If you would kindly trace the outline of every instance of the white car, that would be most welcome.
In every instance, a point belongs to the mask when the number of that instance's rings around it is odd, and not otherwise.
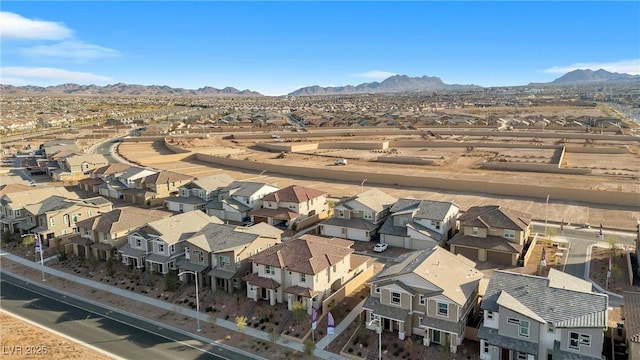
[[[373,251],[376,252],[381,252],[385,251],[388,247],[388,244],[384,243],[378,243],[374,246]]]

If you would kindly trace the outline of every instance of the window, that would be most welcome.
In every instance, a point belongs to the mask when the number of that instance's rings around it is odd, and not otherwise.
[[[51,227],[55,226],[55,220],[53,217],[49,219],[50,221],[50,226],[53,226]]]
[[[170,245],[169,249],[170,253],[171,254],[175,253],[175,245]]]
[[[547,322],[548,328],[548,332],[551,333],[555,333],[555,325],[553,323],[549,322],[548,324]]]
[[[517,356],[517,360],[527,360],[527,354],[522,352],[518,352]]]
[[[235,259],[236,265],[236,267],[239,268],[241,267],[241,261],[240,256],[236,256],[236,261]]]
[[[220,256],[219,259],[220,266],[223,268],[226,268],[230,263],[230,257],[228,256]]]
[[[249,285],[249,291],[251,292],[255,291],[255,289],[253,285]]]
[[[70,224],[70,219],[69,215],[64,215],[63,217],[63,221],[65,225],[69,226]]]
[[[380,292],[380,287],[376,286],[374,292],[379,294]]]
[[[306,282],[306,274],[302,273],[300,273],[300,282],[302,283]]]
[[[439,230],[441,229],[441,223],[440,221],[436,221],[435,224],[435,228]]]
[[[423,317],[418,317],[418,326],[421,327],[423,326]]]
[[[508,318],[507,321],[507,323],[517,325],[519,325],[520,321],[518,319],[512,318]]]
[[[343,218],[345,217],[345,210],[341,209],[339,209],[338,212],[338,217]]]
[[[157,243],[157,251],[160,253],[164,253],[165,249],[165,244],[161,243]]]
[[[419,304],[421,305],[425,305],[425,299],[424,295],[420,294],[419,297]]]
[[[569,332],[569,341],[568,348],[576,350],[580,350],[580,346],[591,346],[591,339],[590,335],[581,334],[574,332]]]
[[[333,265],[333,272],[335,273],[337,270],[337,265]]]
[[[478,236],[478,227],[473,227],[472,230],[472,236]]]
[[[483,353],[489,353],[489,343],[487,341],[483,341]]]
[[[376,318],[376,317],[373,311],[369,312],[369,321],[371,322],[375,320]]]
[[[448,304],[446,303],[439,303],[438,301],[437,306],[437,315],[442,316],[448,316]]]
[[[519,329],[519,336],[525,337],[529,337],[529,321],[525,320],[521,320],[520,322]]]
[[[22,210],[18,209],[16,210],[15,211],[15,217],[20,217],[21,215],[21,211]]]
[[[391,297],[390,301],[392,304],[399,305],[401,304],[401,294],[397,292],[391,292]]]
[[[142,240],[139,238],[135,238],[135,243],[137,248],[143,247],[142,246]]]
[[[203,263],[204,261],[204,252],[202,251],[198,251],[199,258],[199,262]]]
[[[364,211],[363,214],[363,218],[366,220],[372,220],[373,218],[373,212],[371,211]]]
[[[341,227],[341,232],[342,234],[346,234],[347,233],[347,229],[343,227],[342,229]]]
[[[487,319],[492,320],[493,318],[493,312],[491,311],[487,311],[486,314]]]
[[[103,233],[103,240],[108,240],[109,238],[109,234],[107,233]]]
[[[268,265],[265,265],[265,274],[268,274],[275,275],[275,269],[272,267]]]
[[[516,231],[512,230],[505,229],[504,232],[504,238],[511,239],[515,239],[515,232]]]
[[[234,288],[238,288],[239,285],[238,278],[233,278],[233,286]]]

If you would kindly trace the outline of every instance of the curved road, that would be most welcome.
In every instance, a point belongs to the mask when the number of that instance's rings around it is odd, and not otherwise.
[[[207,343],[173,330],[168,329],[127,314],[113,311],[89,302],[66,296],[2,272],[0,276],[1,309],[18,315],[121,358],[134,359],[172,360],[177,359],[211,359],[215,360],[234,359],[243,360],[252,358],[222,348],[213,343]]]

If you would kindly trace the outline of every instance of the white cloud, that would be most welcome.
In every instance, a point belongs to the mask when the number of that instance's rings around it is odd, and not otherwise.
[[[66,61],[85,62],[103,58],[109,58],[120,57],[121,53],[116,50],[87,43],[77,40],[69,40],[47,45],[43,45],[26,48],[20,52],[30,57],[52,61],[61,60]]]
[[[54,22],[35,19],[29,19],[17,14],[9,12],[0,12],[0,37],[3,39],[19,39],[42,40],[58,40],[68,38],[72,36],[72,31],[63,24]]]
[[[576,63],[566,66],[555,66],[542,70],[546,73],[557,74],[564,74],[579,69],[589,69],[594,70],[603,69],[610,72],[623,73],[634,75],[640,74],[640,59],[633,59],[631,60],[623,60],[615,62],[604,62],[600,63],[596,62],[588,63]]]
[[[374,70],[363,73],[350,74],[352,75],[350,76],[367,78],[374,79],[385,79],[392,76],[397,75],[397,73],[384,71],[377,70]]]
[[[104,83],[114,80],[109,77],[90,73],[64,70],[64,69],[44,67],[5,67],[0,69],[0,83],[5,84],[22,85],[26,84],[37,85],[49,85],[63,83],[78,83],[82,84],[91,83]]]

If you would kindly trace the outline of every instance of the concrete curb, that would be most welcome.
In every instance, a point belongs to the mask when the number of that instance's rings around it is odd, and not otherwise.
[[[606,290],[602,288],[594,281],[590,277],[590,264],[592,248],[599,244],[592,244],[587,247],[587,253],[585,261],[585,270],[584,279],[585,279],[591,282],[593,286],[601,292],[608,295],[610,297],[616,298],[621,301],[625,298],[623,296]]]

